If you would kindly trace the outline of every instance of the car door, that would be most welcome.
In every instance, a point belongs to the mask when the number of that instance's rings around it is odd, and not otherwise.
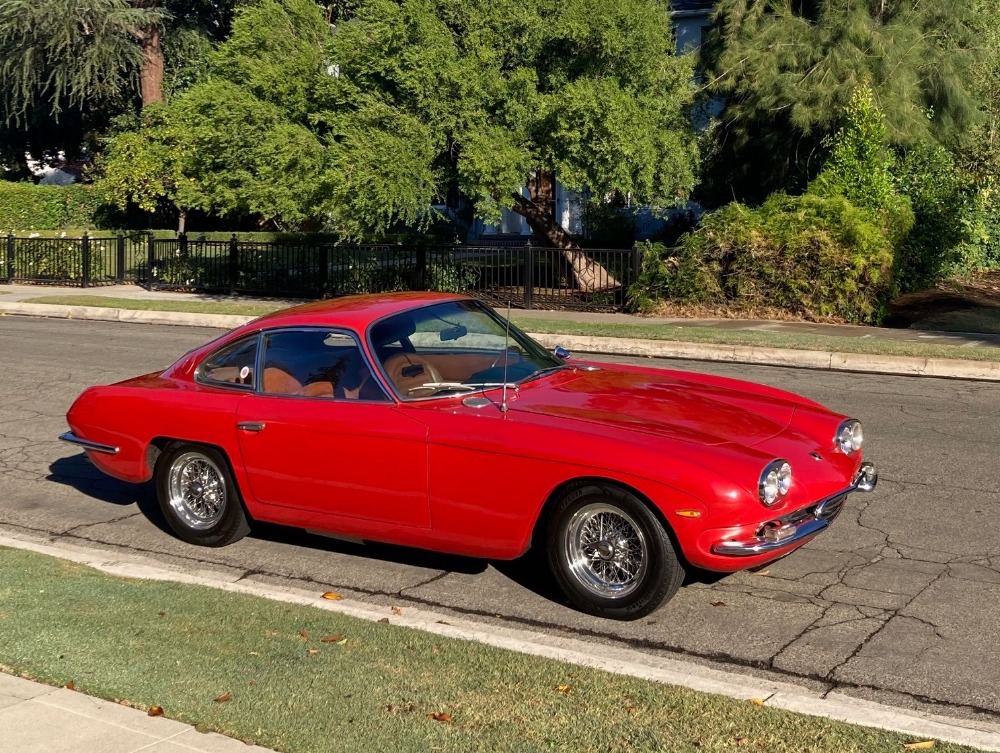
[[[259,390],[244,397],[238,406],[237,425],[241,455],[253,495],[259,503],[416,527],[430,527],[427,473],[427,433],[424,424],[402,415],[380,387],[352,334],[328,329],[304,328],[264,333],[258,366]]]

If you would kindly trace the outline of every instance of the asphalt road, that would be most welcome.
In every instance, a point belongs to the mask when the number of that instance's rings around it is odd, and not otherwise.
[[[158,369],[219,332],[192,328],[4,317],[0,319],[0,530],[104,548],[133,550],[195,570],[224,570],[255,580],[326,590],[381,604],[419,604],[492,622],[575,635],[595,643],[623,643],[640,649],[724,662],[748,672],[772,672],[818,688],[837,688],[868,698],[968,717],[1000,718],[1000,426],[1000,385],[924,378],[888,377],[734,365],[672,362],[664,366],[701,370],[763,382],[800,393],[865,421],[868,455],[882,471],[879,489],[872,495],[854,495],[833,528],[789,557],[758,573],[692,578],[670,603],[646,619],[623,624],[582,615],[567,607],[534,561],[491,563],[379,545],[354,545],[293,530],[267,527],[231,547],[210,550],[186,545],[167,533],[150,486],[130,486],[103,476],[86,462],[83,455],[55,438],[65,429],[64,413],[82,388]]]

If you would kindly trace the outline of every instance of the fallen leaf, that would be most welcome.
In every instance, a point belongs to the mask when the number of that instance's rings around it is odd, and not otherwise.
[[[572,687],[567,684],[560,684],[556,686],[556,691],[564,693],[568,693],[572,692]]]
[[[75,690],[75,685],[74,681],[70,680],[65,684],[65,688],[69,690]]]
[[[166,614],[164,611],[157,612],[159,617],[163,617],[167,615]]]
[[[340,594],[335,592],[327,592],[321,595],[323,599],[332,600],[339,600],[342,598]]]
[[[307,655],[312,656],[320,652],[318,651],[320,650],[313,648],[309,648],[311,649],[307,649]]]
[[[309,633],[304,629],[300,629],[299,632],[300,637],[304,639],[308,639],[309,637]]]
[[[379,623],[389,623],[389,618],[387,617],[385,617],[378,620]]]
[[[747,744],[749,742],[747,738],[745,737],[739,737],[741,738],[737,738],[736,743],[738,746],[742,746]]]
[[[147,715],[151,717],[159,717],[164,715],[163,709],[159,706],[151,706],[148,710]]]
[[[750,700],[749,698],[751,704],[757,705],[761,705],[761,706],[765,705],[765,701],[763,699],[757,698],[751,698]]]
[[[769,569],[767,569],[760,571],[753,574],[764,576],[768,575],[770,571]]]
[[[439,654],[441,653],[441,649],[437,646],[433,646],[431,651],[435,654]]]
[[[903,745],[904,749],[913,750],[917,750],[930,749],[935,747],[937,741],[932,739],[923,741],[906,744]]]
[[[256,744],[255,740],[251,738],[242,738],[239,740],[245,744],[245,745],[250,746],[255,746]]]
[[[711,602],[711,606],[716,607],[723,607],[727,606],[725,602],[719,601],[715,602]]]
[[[229,701],[233,698],[230,692],[226,692],[221,695],[215,698],[214,701],[216,703],[224,703]]]
[[[403,614],[403,610],[399,607],[393,606],[391,609],[393,615],[401,616]]]
[[[257,681],[255,680],[250,680],[249,683],[250,686],[255,686],[257,685]]]
[[[452,723],[453,721],[449,714],[435,712],[427,714],[427,717],[436,721],[441,722],[448,723]]]
[[[321,638],[321,642],[326,643],[338,643],[346,637],[342,634],[335,634],[333,635],[329,635]]]
[[[391,713],[395,710],[395,708],[393,704],[388,704],[386,707],[386,712]]]
[[[449,625],[451,624],[443,620],[437,620],[436,623],[439,624],[445,625]]]

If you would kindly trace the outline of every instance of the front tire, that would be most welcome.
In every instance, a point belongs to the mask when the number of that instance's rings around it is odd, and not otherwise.
[[[584,612],[613,619],[634,620],[650,614],[677,592],[684,578],[684,570],[665,528],[648,507],[634,495],[618,487],[600,484],[586,484],[570,491],[557,502],[550,515],[547,533],[547,555],[553,575],[572,604]]]
[[[220,547],[237,541],[250,533],[250,527],[226,459],[218,450],[200,445],[178,444],[169,448],[160,455],[156,467],[156,485],[160,508],[171,528],[179,538],[191,544],[213,547]]]

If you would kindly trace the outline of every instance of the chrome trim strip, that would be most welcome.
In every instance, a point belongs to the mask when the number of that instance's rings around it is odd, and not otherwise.
[[[119,447],[90,441],[76,436],[71,432],[66,432],[58,436],[58,439],[80,446],[88,450],[114,455],[119,453],[120,449]]]
[[[772,522],[783,528],[787,526],[794,526],[795,530],[791,537],[778,541],[766,541],[761,534],[745,541],[726,541],[713,545],[712,550],[714,554],[733,556],[751,556],[780,551],[814,536],[824,530],[840,512],[840,510],[829,520],[818,517],[827,505],[855,491],[870,492],[876,487],[878,475],[874,465],[865,461],[860,467],[851,485],[846,488],[827,497],[812,505],[794,511],[772,521],[763,521],[762,526]]]

